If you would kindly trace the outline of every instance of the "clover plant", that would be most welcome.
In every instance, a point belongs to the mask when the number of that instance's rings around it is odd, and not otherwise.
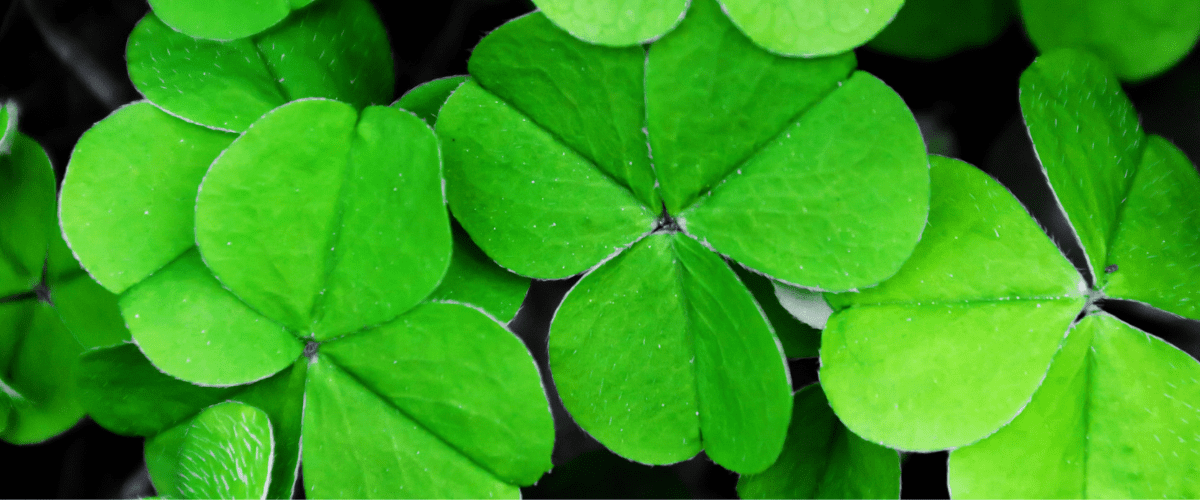
[[[1084,276],[1075,270],[1008,192],[982,173],[958,161],[935,159],[932,171],[932,198],[928,227],[913,256],[897,275],[872,290],[826,296],[835,310],[822,337],[820,377],[832,408],[850,429],[867,440],[904,450],[952,449],[949,484],[956,495],[988,497],[1098,497],[1197,496],[1200,486],[1183,472],[1200,466],[1194,443],[1200,424],[1200,366],[1194,358],[1104,312],[1105,300],[1137,300],[1189,318],[1196,318],[1199,177],[1182,153],[1160,137],[1145,135],[1115,77],[1100,60],[1081,52],[1062,50],[1040,56],[1021,78],[1022,112],[1047,177],[1088,258]]]
[[[49,158],[38,143],[17,131],[17,116],[15,105],[0,105],[0,217],[4,222],[0,227],[0,439],[17,444],[35,443],[51,438],[75,424],[84,414],[74,381],[79,353],[87,346],[121,339],[123,330],[113,296],[87,277],[65,246],[55,216],[56,182]]]
[[[746,39],[712,0],[696,1],[679,27],[648,47],[607,48],[578,41],[535,12],[489,33],[471,53],[470,78],[449,97],[436,124],[446,155],[448,196],[451,208],[474,241],[502,266],[524,276],[553,280],[587,271],[556,312],[549,340],[550,366],[563,403],[583,428],[616,453],[639,462],[662,464],[684,460],[704,449],[715,462],[740,473],[762,472],[782,449],[791,410],[789,379],[775,335],[757,304],[720,255],[776,279],[824,290],[843,290],[872,285],[895,273],[916,243],[927,212],[928,169],[924,146],[911,113],[895,93],[872,75],[855,71],[853,54],[816,59],[790,59],[768,53]]]
[[[1028,35],[1039,50],[1048,51],[1058,48],[1074,48],[1089,51],[1107,62],[1119,78],[1127,80],[1142,80],[1155,75],[1174,65],[1188,53],[1200,38],[1200,3],[1188,0],[1148,0],[1133,2],[1118,0],[1019,0],[1020,10]]]
[[[864,44],[883,29],[903,6],[905,0],[845,0],[834,2],[811,0],[719,0],[721,8],[733,23],[755,43],[769,51],[783,55],[813,57],[842,53]],[[578,38],[588,42],[617,47],[649,43],[661,37],[676,27],[688,13],[691,0],[534,0],[534,4],[554,23]]]
[[[235,0],[149,0],[150,5],[156,15],[172,28],[192,37],[215,40],[233,40],[257,34],[284,20],[293,10],[302,8],[314,2],[314,0],[272,0],[251,2]]]

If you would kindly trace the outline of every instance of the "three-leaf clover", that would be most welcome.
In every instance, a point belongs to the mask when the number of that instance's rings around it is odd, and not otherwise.
[[[127,47],[129,74],[134,85],[147,99],[168,112],[185,120],[220,130],[240,132],[266,112],[290,101],[311,97],[324,97],[349,103],[360,109],[371,104],[383,104],[392,98],[394,81],[392,56],[385,29],[368,0],[324,0],[290,17],[277,27],[253,37],[224,43],[193,38],[173,30],[153,13],[147,14],[131,33]]]
[[[299,392],[281,391],[260,406],[283,405],[278,399],[303,401],[302,432],[305,487],[310,495],[323,497],[512,496],[548,469],[554,429],[535,364],[522,343],[493,318],[460,304],[425,300],[443,279],[451,260],[451,230],[443,199],[438,143],[428,125],[406,111],[372,105],[361,112],[340,101],[308,98],[272,110],[237,138],[175,120],[143,102],[121,109],[86,133],[75,149],[64,186],[62,218],[70,244],[101,283],[121,294],[121,310],[139,348],[158,369],[185,382],[229,387],[258,380],[301,365]],[[108,180],[114,167],[124,175],[145,181],[117,187]],[[149,148],[120,149],[126,140],[143,140]],[[370,468],[345,467],[350,463],[372,463]],[[139,228],[138,243],[129,241]]]
[[[1043,52],[1061,48],[1075,48],[1089,51],[1107,62],[1118,77],[1128,80],[1142,80],[1158,74],[1172,66],[1190,52],[1200,37],[1200,3],[1188,0],[1147,0],[1132,2],[1121,0],[1020,0],[1019,4],[1026,31],[1036,47]]]
[[[239,39],[259,33],[275,25],[286,18],[294,10],[304,8],[315,0],[265,0],[255,1],[233,0],[149,0],[150,5],[156,15],[172,28],[192,37],[225,41]]]
[[[55,216],[56,202],[56,182],[49,158],[37,142],[17,131],[17,114],[12,103],[0,107],[0,217],[5,222],[0,227],[0,439],[17,444],[40,442],[56,435],[75,424],[84,414],[74,381],[79,353],[87,346],[121,341],[124,329],[116,310],[115,298],[87,277],[64,244]]]
[[[829,291],[869,286],[893,274],[915,246],[928,209],[928,166],[918,128],[902,100],[876,77],[854,70],[853,54],[810,60],[779,57],[752,45],[722,13],[715,0],[696,1],[680,27],[648,47],[609,48],[579,42],[535,12],[492,31],[474,50],[468,66],[472,78],[456,90],[442,108],[437,126],[446,154],[448,195],[451,209],[475,242],[500,265],[524,276],[553,279],[588,271],[556,312],[549,343],[551,369],[565,406],[583,428],[616,453],[641,462],[660,464],[684,460],[704,449],[717,463],[743,473],[759,472],[771,464],[783,444],[792,403],[788,377],[777,342],[758,305],[720,255],[777,279]]]
[[[1103,312],[1103,298],[1136,300],[1196,319],[1199,176],[1181,152],[1159,137],[1144,135],[1115,77],[1094,57],[1074,51],[1056,51],[1040,57],[1021,78],[1021,106],[1043,168],[1086,253],[1093,278],[1090,288],[1006,190],[977,170],[944,158],[933,161],[933,195],[928,227],[920,245],[900,273],[877,288],[855,294],[827,295],[836,310],[823,334],[821,379],[833,408],[851,430],[869,440],[900,449],[927,450],[965,446],[951,454],[951,488],[968,496],[1173,496],[1190,497],[1200,493],[1196,482],[1182,473],[1200,465],[1194,436],[1200,428],[1200,364],[1177,349]]]
[[[845,0],[834,2],[807,0],[719,0],[721,8],[733,23],[755,43],[767,50],[783,55],[813,57],[845,52],[865,43],[882,30],[903,6],[905,0]],[[677,26],[689,11],[690,0],[535,0],[534,4],[554,23],[578,38],[588,42],[617,47],[649,43],[661,37]]]

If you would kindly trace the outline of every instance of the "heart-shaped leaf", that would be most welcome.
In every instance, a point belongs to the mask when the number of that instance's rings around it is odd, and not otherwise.
[[[394,77],[391,53],[384,26],[367,0],[325,0],[290,17],[276,28],[251,38],[225,42],[196,39],[173,30],[152,14],[148,14],[133,31],[126,50],[130,76],[135,87],[153,103],[170,113],[189,121],[220,130],[240,132],[268,111],[290,101],[310,97],[337,99],[361,108],[390,101],[393,94]]]

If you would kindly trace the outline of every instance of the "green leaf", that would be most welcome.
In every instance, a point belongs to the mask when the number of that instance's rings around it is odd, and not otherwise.
[[[82,347],[89,349],[94,347],[121,344],[132,340],[118,307],[118,297],[101,286],[84,273],[80,272],[69,279],[51,283],[51,298],[58,316]]]
[[[940,59],[968,49],[984,46],[996,39],[1012,21],[1016,3],[1012,0],[907,0],[889,25],[868,43],[866,47],[910,59],[929,60]]]
[[[249,36],[259,33],[282,21],[293,10],[290,0],[261,0],[250,2],[235,0],[149,0],[150,5],[156,15],[173,28],[191,37],[218,40],[232,40]]]
[[[568,277],[586,270],[653,228],[655,213],[637,201],[634,195],[585,158],[473,81],[466,82],[450,97],[439,116],[437,130],[445,149],[447,196],[452,211],[477,244],[501,266],[522,275],[548,279]],[[537,253],[530,252],[530,241],[539,242]]]
[[[234,142],[212,166],[203,183],[196,204],[196,238],[205,262],[221,282],[252,307],[303,336],[315,335],[320,341],[390,320],[425,298],[443,278],[450,260],[451,239],[448,215],[444,208],[437,138],[421,120],[406,111],[382,107],[369,107],[358,117],[351,106],[330,100],[303,100],[275,109]],[[247,194],[247,185],[257,189]]]
[[[723,14],[714,0],[696,0],[682,25],[669,36],[651,46],[646,61],[645,95],[650,142],[667,212],[676,215],[731,174],[765,145],[778,139],[809,109],[839,88],[856,66],[853,53],[813,60],[781,58],[763,51],[745,38]]]
[[[310,97],[322,97],[341,100],[360,108],[390,101],[393,94],[394,77],[392,57],[385,29],[367,0],[326,0],[289,18],[277,27],[254,37],[226,42],[196,39],[173,30],[152,14],[148,14],[132,32],[127,50],[130,77],[136,88],[152,102],[174,115],[208,127],[230,131],[242,131],[266,112],[289,101]],[[245,9],[253,5],[241,2]]]
[[[413,88],[396,101],[392,106],[412,112],[424,121],[431,127],[435,125],[438,114],[441,108],[452,92],[460,86],[469,77],[465,76],[451,76],[430,81]]]
[[[18,112],[14,102],[10,101],[4,103],[0,103],[0,155],[7,155],[11,153],[12,144],[16,137],[17,133]]]
[[[687,236],[659,234],[649,236],[585,276],[566,298],[556,314],[549,341],[550,363],[563,404],[584,429],[614,452],[641,463],[662,464],[684,460],[704,449],[716,463],[742,473],[760,472],[772,463],[782,447],[791,404],[788,377],[780,346],[753,298],[721,258]]]
[[[688,8],[689,0],[535,0],[534,5],[557,25],[574,36],[588,42],[611,46],[627,46],[647,43],[662,36],[678,24]]]
[[[1059,48],[1074,48],[1086,50],[1104,59],[1116,74],[1127,80],[1142,80],[1153,76],[1171,67],[1190,51],[1200,36],[1200,3],[1186,0],[1150,0],[1134,2],[1119,0],[1020,0],[1020,8],[1028,35],[1039,50],[1048,53]]]
[[[159,491],[176,498],[223,499],[266,498],[276,446],[269,417],[260,409],[239,402],[225,402],[205,409],[192,421],[179,447],[177,477],[173,483],[174,491]]]
[[[264,378],[289,366],[302,352],[303,344],[281,325],[257,313],[224,288],[206,268],[198,253],[192,250],[131,289],[119,299],[122,313],[135,341],[157,368],[170,375],[192,383],[217,386],[239,385]]]
[[[856,293],[826,295],[835,311],[822,335],[820,380],[832,407],[848,428],[865,439],[899,449],[925,451],[961,446],[983,438],[1014,418],[1038,387],[1067,329],[1086,303],[1086,288],[1080,276],[1012,195],[988,176],[963,162],[932,156],[932,202],[926,231],[916,250],[897,275],[877,287]]]
[[[1200,384],[1200,364],[1185,353],[1102,312],[1085,317],[1070,332],[1042,385],[1024,411],[1009,425],[979,443],[952,452],[949,463],[949,486],[957,498],[1151,498],[1192,498],[1200,496],[1200,479],[1186,472],[1200,468],[1196,436],[1200,434]]]
[[[1095,57],[1073,50],[1059,50],[1041,56],[1022,74],[1020,98],[1022,112],[1038,157],[1056,195],[1088,256],[1089,267],[1100,288],[1103,284],[1101,275],[1123,201],[1143,155],[1144,135],[1132,105],[1121,90],[1120,84]]]
[[[770,51],[786,55],[810,57],[842,53],[864,44],[887,26],[904,4],[904,0],[842,0],[835,2],[819,0],[720,0],[722,7],[734,23],[754,42]]]
[[[894,451],[866,441],[850,432],[837,418],[831,410],[818,384],[812,384],[794,393],[793,414],[783,452],[775,463],[761,474],[741,476],[736,487],[740,498],[900,498],[900,456]]]
[[[1106,262],[1106,284],[1102,290],[1110,297],[1141,301],[1176,314],[1193,319],[1200,319],[1200,266],[1200,180],[1195,167],[1181,151],[1161,137],[1150,136],[1143,159],[1126,195]]]
[[[499,324],[474,310],[457,304],[424,304],[382,327],[322,344],[318,359],[310,366],[304,428],[304,477],[309,497],[453,497],[518,496],[516,485],[533,484],[550,466],[554,427],[536,367],[524,345]],[[348,463],[374,464],[368,468],[343,467]]]
[[[776,291],[770,279],[748,270],[742,266],[734,265],[732,267],[742,282],[753,295],[755,300],[766,315],[788,358],[796,358],[817,357],[820,344],[820,331],[802,322],[784,307],[776,297]]]
[[[503,269],[485,255],[471,240],[464,230],[455,223],[453,230],[454,248],[449,269],[441,283],[430,295],[428,301],[445,301],[469,304],[480,308],[485,312],[504,323],[511,321],[519,311],[530,285],[530,280]]]
[[[929,176],[925,147],[915,120],[901,98],[881,81],[865,72],[856,72],[844,85],[807,111],[802,118],[757,151],[697,203],[679,215],[681,225],[720,252],[777,280],[832,291],[842,291],[875,284],[895,274],[921,238],[921,227],[928,211]]]
[[[119,294],[174,260],[195,245],[193,222],[197,189],[210,164],[232,141],[235,136],[210,130],[175,119],[146,102],[138,102],[119,109],[84,133],[74,148],[62,187],[60,215],[63,231],[72,249],[91,276],[107,289]]]
[[[56,182],[49,159],[39,144],[26,136],[17,133],[13,140],[10,154],[0,155],[0,218],[3,222],[0,226],[0,298],[29,291],[41,281],[50,238],[56,237],[57,229],[54,218],[54,206]]]
[[[823,293],[814,291],[777,282],[772,282],[773,288],[773,293],[781,307],[792,316],[810,327],[823,330],[827,323],[829,318],[833,311]]]
[[[12,407],[7,426],[0,434],[0,439],[13,444],[33,444],[50,438],[73,426],[85,413],[77,399],[78,390],[75,384],[78,357],[82,349],[59,319],[50,305],[32,300],[23,300],[14,302],[0,303],[0,399],[6,400]]]

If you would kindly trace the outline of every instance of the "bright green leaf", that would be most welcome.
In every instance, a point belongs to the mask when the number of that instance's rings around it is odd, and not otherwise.
[[[60,215],[63,229],[71,248],[91,275],[109,290],[119,294],[174,260],[195,245],[193,223],[197,188],[212,161],[231,143],[235,136],[210,130],[175,119],[146,102],[139,102],[121,108],[85,132],[75,147],[63,182]]]
[[[900,498],[900,470],[899,455],[894,451],[866,441],[850,432],[831,411],[819,384],[812,384],[794,393],[793,414],[783,452],[775,464],[760,474],[741,476],[736,487],[740,498]]]
[[[254,311],[223,287],[206,268],[198,253],[192,250],[128,291],[119,299],[122,313],[133,337],[147,357],[163,372],[186,381],[203,385],[226,386],[246,383],[264,378],[285,368],[302,353],[303,344],[282,326]]]
[[[832,407],[846,425],[865,439],[899,449],[926,451],[961,446],[983,438],[1014,418],[1038,387],[1067,329],[1085,304],[1086,290],[1079,275],[1011,194],[987,175],[961,162],[932,156],[932,203],[926,230],[916,250],[896,276],[877,287],[858,293],[826,295],[835,311],[822,335],[820,377]]]
[[[1200,288],[1194,285],[1200,282],[1200,222],[1200,179],[1195,168],[1183,153],[1160,136],[1150,136],[1144,156],[1123,203],[1118,226],[1109,249],[1105,272],[1107,283],[1102,290],[1110,297],[1137,300],[1192,319],[1200,319]]]
[[[1047,53],[1059,48],[1074,48],[1086,50],[1104,59],[1116,74],[1127,80],[1141,80],[1155,75],[1171,67],[1188,53],[1200,37],[1200,3],[1189,0],[1143,0],[1139,1],[1111,0],[1020,0],[1020,6],[1027,33],[1039,50]]]
[[[135,87],[152,102],[179,117],[205,126],[228,131],[242,131],[266,112],[289,101],[310,97],[323,97],[345,101],[359,108],[389,102],[393,94],[394,74],[390,47],[382,23],[367,0],[326,0],[289,18],[276,28],[255,37],[227,42],[196,39],[172,30],[152,14],[148,14],[134,29],[127,48],[129,72]]]
[[[29,291],[41,281],[50,238],[58,237],[54,216],[56,180],[48,157],[39,144],[18,132],[12,143],[10,154],[0,155],[0,222],[0,284],[0,298]]]
[[[174,491],[160,491],[161,494],[179,498],[224,499],[265,498],[270,479],[276,445],[269,417],[260,409],[239,402],[225,402],[206,409],[193,419],[179,447],[177,477],[173,483]]]
[[[324,340],[392,319],[425,298],[444,276],[451,256],[451,234],[442,192],[437,138],[426,125],[412,114],[392,108],[370,107],[359,118],[350,106],[330,100],[305,100],[278,108],[254,125],[222,154],[206,176],[196,203],[196,238],[206,263],[222,283],[257,310],[301,334]],[[248,195],[246,186],[258,187]]]
[[[77,399],[78,391],[75,382],[77,359],[82,349],[59,319],[50,305],[32,300],[23,300],[14,302],[0,303],[0,399],[7,399],[12,408],[7,427],[0,434],[0,439],[15,444],[29,444],[44,441],[62,432],[76,423],[85,413]]]
[[[889,25],[866,45],[870,48],[902,57],[924,60],[940,59],[965,50],[989,44],[1003,32],[1012,20],[1016,4],[1015,0],[906,0],[903,6]]]
[[[811,60],[781,58],[765,52],[746,39],[721,12],[714,0],[696,0],[683,25],[669,36],[652,45],[646,58],[645,89],[649,138],[667,212],[675,215],[722,181],[767,144],[779,138],[807,110],[839,88],[855,67],[854,54]]]
[[[434,303],[422,305],[392,322],[372,330],[333,341],[321,346],[319,365],[329,362],[386,403],[391,411],[412,422],[435,439],[443,442],[458,454],[457,460],[477,465],[504,483],[530,485],[551,467],[554,427],[536,365],[523,343],[494,320],[467,306]],[[368,434],[354,432],[339,447],[357,448],[368,446]],[[306,453],[306,461],[318,461],[323,469],[338,469],[316,456]],[[404,495],[445,496],[436,490],[416,491]],[[369,484],[375,480],[364,477],[347,482]],[[451,461],[454,457],[431,457],[427,460]],[[319,442],[334,446],[337,442],[321,437]],[[450,472],[437,472],[439,478]],[[330,426],[329,421],[317,425]]]
[[[864,44],[887,26],[904,4],[904,0],[841,0],[833,2],[822,0],[720,0],[722,7],[734,23],[751,39],[768,50],[786,55],[810,57],[842,53]]]
[[[949,486],[957,498],[1194,498],[1200,495],[1200,479],[1188,472],[1200,469],[1200,383],[1200,366],[1194,358],[1158,339],[1103,313],[1087,316],[1072,329],[1037,394],[1015,421],[981,442],[952,452],[949,464]]]
[[[392,106],[413,112],[430,126],[434,126],[441,108],[452,92],[460,86],[468,78],[465,76],[451,76],[430,81],[413,88],[396,101]]]
[[[1121,90],[1120,83],[1108,73],[1102,62],[1087,54],[1072,50],[1059,50],[1040,56],[1020,77],[1020,99],[1023,116],[1042,166],[1088,257],[1089,267],[1101,286],[1102,272],[1123,203],[1143,154],[1144,135],[1132,105]]]
[[[773,462],[783,444],[790,403],[787,374],[780,348],[763,315],[737,277],[720,258],[687,236],[655,233],[585,276],[566,298],[556,315],[549,342],[551,367],[564,404],[583,429],[618,454],[643,463],[662,464],[684,460],[704,449],[713,460],[725,467],[744,473],[760,472]]]
[[[120,313],[117,297],[97,283],[84,273],[80,272],[69,279],[50,283],[51,299],[60,318],[76,339],[86,349],[101,346],[108,346],[131,341],[131,336]]]
[[[503,269],[485,255],[471,240],[464,230],[456,225],[453,229],[454,248],[449,269],[441,283],[430,295],[428,300],[441,301],[449,301],[468,304],[481,308],[488,314],[505,323],[511,321],[519,311],[530,285],[530,280]]]
[[[633,194],[601,171],[593,163],[471,80],[453,93],[439,115],[437,130],[445,149],[447,192],[451,210],[479,246],[502,266],[522,275],[544,278],[563,278],[582,272],[652,229],[656,213],[637,201]],[[536,253],[530,251],[530,241],[539,242]]]
[[[585,41],[608,46],[628,46],[646,43],[660,37],[678,24],[688,8],[689,0],[535,0],[534,3],[542,13],[564,30]]]
[[[291,11],[292,6],[289,0],[149,0],[152,9],[165,23],[191,37],[218,40],[232,40],[256,34],[282,21]]]
[[[776,299],[775,289],[770,279],[740,266],[731,266],[735,271],[742,282],[750,292],[768,319],[788,358],[804,358],[817,356],[820,343],[820,330],[800,321]]]
[[[865,72],[857,72],[842,86],[806,112],[802,118],[756,152],[698,202],[679,216],[682,226],[721,253],[778,280],[831,291],[841,291],[875,284],[895,274],[921,237],[921,227],[928,211],[929,178],[925,147],[915,120],[901,98],[881,81]]]
[[[14,103],[10,101],[4,103],[0,103],[0,155],[6,155],[11,153],[11,146],[17,134],[18,112]]]

